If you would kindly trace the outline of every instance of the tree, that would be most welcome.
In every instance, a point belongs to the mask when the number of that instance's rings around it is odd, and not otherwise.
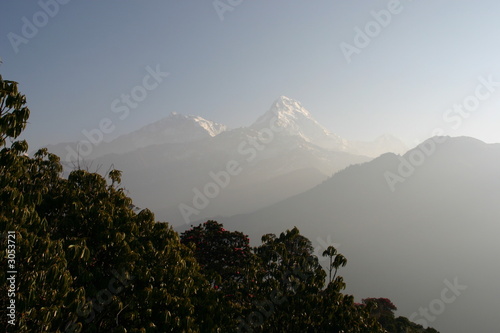
[[[6,146],[6,141],[8,138],[12,140],[17,138],[25,128],[30,114],[29,108],[26,105],[26,97],[18,92],[18,83],[14,81],[3,80],[2,76],[0,74],[0,147]],[[27,149],[26,142],[22,142],[17,146],[21,145],[22,147]]]
[[[311,314],[316,305],[318,294],[323,287],[326,274],[319,263],[317,257],[313,255],[313,248],[311,242],[305,237],[301,235],[298,229],[295,227],[291,230],[281,233],[279,237],[273,234],[267,234],[262,237],[262,245],[254,249],[262,264],[258,278],[260,289],[259,296],[261,300],[272,301],[274,310],[264,313],[269,317],[260,325],[252,325],[263,332],[306,331],[313,327]]]
[[[190,245],[194,247],[195,256],[209,280],[220,288],[224,288],[234,283],[238,284],[247,283],[248,279],[245,268],[252,266],[253,256],[248,237],[242,233],[237,231],[233,232],[225,230],[222,225],[215,221],[208,221],[200,225],[182,233],[180,237],[183,244]]]
[[[320,292],[320,299],[316,308],[316,316],[320,318],[318,320],[321,331],[336,332],[384,332],[377,320],[371,316],[370,307],[358,306],[354,301],[354,296],[342,294],[342,290],[346,289],[346,284],[341,276],[337,276],[338,268],[346,266],[348,260],[331,245],[321,255],[329,257],[329,283],[326,289]],[[332,279],[331,272],[335,269],[334,275]]]
[[[146,209],[137,213],[132,210],[132,202],[119,187],[120,173],[117,169],[110,172],[107,179],[97,174],[79,170],[72,171],[66,180],[62,175],[62,168],[58,157],[42,149],[31,158],[26,155],[27,143],[14,141],[25,127],[29,111],[25,106],[25,97],[18,93],[16,82],[0,80],[0,136],[1,140],[0,163],[0,228],[15,232],[18,249],[16,260],[17,278],[15,327],[9,327],[4,315],[0,320],[4,327],[21,332],[35,331],[52,332],[220,332],[220,321],[209,316],[219,308],[212,289],[202,274],[191,250],[181,244],[178,236],[167,223],[156,223],[153,214]],[[2,283],[1,294],[2,306],[7,307],[7,287]],[[0,254],[5,257],[6,246],[2,246]],[[2,269],[0,276],[5,282],[6,274]],[[7,139],[12,143],[7,148]]]
[[[319,301],[315,310],[315,315],[318,319],[318,332],[332,332],[339,333],[343,332],[358,333],[373,333],[377,332],[382,333],[386,332],[380,325],[375,318],[370,315],[369,307],[360,306],[355,303],[353,295],[346,295],[341,292],[345,287],[342,277],[338,277],[332,281],[322,293]]]
[[[62,243],[51,239],[47,221],[38,215],[36,209],[49,189],[54,178],[61,170],[57,157],[40,150],[33,159],[25,155],[29,145],[24,141],[13,141],[19,136],[26,125],[29,114],[25,96],[19,93],[16,82],[3,80],[0,75],[0,148],[0,229],[12,232],[15,237],[15,247],[9,248],[15,255],[14,270],[18,272],[15,276],[15,298],[7,297],[8,286],[4,283],[0,289],[0,297],[4,310],[13,299],[17,308],[12,322],[15,326],[6,322],[8,317],[1,316],[0,323],[10,331],[29,331],[40,330],[48,332],[55,331],[55,327],[61,326],[63,322],[74,318],[77,306],[83,306],[85,302],[84,290],[73,287],[73,277],[67,267],[67,261]],[[7,244],[2,244],[0,255],[6,257]],[[0,279],[5,282],[7,275],[3,269],[0,273]]]
[[[394,312],[398,309],[388,298],[367,298],[362,300],[362,306],[365,306],[369,312],[371,317],[375,318],[386,331],[390,333],[398,333],[402,332],[409,333],[438,333],[435,329],[429,327],[425,329],[420,325],[409,321],[406,317],[401,316],[396,318]]]
[[[337,251],[333,246],[329,246],[322,254],[324,257],[328,256],[329,258],[329,284],[332,280],[332,278],[331,274],[333,269],[335,269],[333,279],[335,279],[338,270],[341,266],[344,267],[347,263],[347,259],[341,254],[337,253]]]
[[[186,245],[192,247],[195,257],[200,265],[203,273],[213,287],[223,299],[221,301],[227,306],[226,311],[234,326],[236,318],[251,307],[256,286],[256,258],[250,246],[248,237],[242,233],[237,231],[232,232],[224,229],[222,224],[215,221],[208,221],[182,233],[181,242]]]
[[[370,315],[375,318],[384,328],[390,332],[396,332],[395,317],[394,311],[398,309],[388,298],[367,298],[362,300],[362,303],[366,305],[370,305]]]
[[[153,213],[146,209],[136,213],[131,209],[131,199],[126,196],[123,189],[118,187],[119,173],[115,171],[110,172],[110,185],[103,176],[82,170],[74,170],[67,179],[59,179],[38,207],[38,213],[49,222],[52,237],[63,243],[68,261],[68,269],[75,277],[73,284],[78,288],[85,288],[87,303],[77,309],[78,318],[66,324],[76,330],[81,326],[84,332],[140,332],[144,330],[155,332],[185,332],[211,331],[216,329],[216,324],[206,315],[210,309],[218,307],[216,302],[203,303],[201,298],[211,299],[213,292],[201,273],[191,250],[181,244],[178,236],[168,224],[155,222]]]

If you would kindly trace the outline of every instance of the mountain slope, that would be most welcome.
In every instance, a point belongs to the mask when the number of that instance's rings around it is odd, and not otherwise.
[[[500,175],[500,144],[488,144],[469,138],[433,138],[402,156],[387,153],[365,164],[352,166],[336,174],[332,178],[309,191],[251,214],[218,219],[227,226],[244,232],[256,239],[268,232],[276,233],[296,226],[312,240],[324,240],[328,235],[350,262],[342,274],[348,282],[349,291],[360,297],[388,297],[397,305],[402,315],[425,321],[442,332],[494,332],[500,325],[500,320],[496,314],[498,307],[498,296],[491,291],[496,290],[500,272],[496,257],[499,250],[498,239],[500,232]],[[446,310],[440,310],[427,319],[418,311],[436,305],[447,285],[444,281],[455,283],[455,278],[458,284],[467,286],[466,290],[459,290],[454,302],[444,304]],[[390,174],[400,176],[392,189],[385,177]],[[475,316],[469,315],[473,308]]]
[[[348,147],[347,141],[332,133],[331,133],[318,123],[306,109],[297,101],[281,95],[272,105],[269,111],[257,119],[255,123],[250,126],[250,129],[261,130],[270,124],[274,124],[290,135],[298,136],[302,138],[307,142],[317,145],[322,148],[338,151],[346,151]]]
[[[126,135],[121,136],[110,142],[82,145],[82,149],[91,146],[79,155],[87,160],[79,165],[91,165],[104,171],[113,166],[124,172],[123,183],[139,206],[151,208],[161,220],[167,220],[176,225],[192,222],[209,216],[218,215],[226,216],[253,211],[310,189],[336,172],[350,165],[368,161],[375,151],[384,153],[385,139],[361,149],[365,154],[359,154],[355,144],[341,138],[322,127],[300,103],[281,95],[270,108],[249,127],[229,130],[223,125],[199,117],[174,114]],[[228,185],[220,186],[214,182],[212,174],[226,173],[227,165],[233,162],[238,164],[238,174],[232,176]],[[49,146],[49,151],[61,155],[64,163],[69,154],[78,159],[77,142],[69,145]],[[203,194],[212,189],[213,194]],[[70,168],[72,163],[65,162]]]
[[[187,116],[173,113],[164,118],[130,133],[120,136],[113,140],[108,142],[104,133],[96,129],[82,131],[81,141],[75,142],[67,142],[48,146],[49,151],[61,157],[63,162],[70,165],[78,159],[90,160],[108,154],[116,153],[121,154],[152,145],[168,143],[177,143],[199,141],[213,137],[228,130],[227,126],[196,116]],[[371,142],[364,142],[348,141],[329,131],[317,122],[308,111],[297,101],[281,95],[271,106],[269,110],[258,118],[248,129],[264,134],[272,128],[282,131],[281,135],[297,136],[309,143],[327,150],[347,152],[357,155],[376,157],[385,152],[403,153],[408,149],[400,140],[389,135],[383,135]]]
[[[169,116],[150,124],[130,133],[121,136],[109,142],[101,140],[96,140],[97,136],[92,140],[86,137],[79,142],[63,143],[56,145],[48,146],[49,151],[62,157],[62,160],[67,163],[72,159],[74,160],[77,153],[69,154],[69,152],[80,152],[80,156],[88,160],[93,159],[106,154],[116,153],[117,154],[126,153],[141,148],[153,145],[168,143],[178,143],[198,141],[213,137],[227,130],[226,126],[203,118],[198,116],[188,116],[175,113],[171,113]],[[81,144],[82,141],[87,141],[87,144]],[[86,152],[90,150],[90,154]]]
[[[100,157],[93,161],[95,165],[113,165],[123,171],[123,183],[139,206],[152,209],[160,220],[166,220],[175,225],[179,225],[215,215],[232,215],[244,212],[250,212],[307,190],[324,180],[335,172],[353,164],[365,162],[370,158],[342,152],[328,151],[307,142],[297,136],[284,135],[280,133],[274,134],[272,140],[259,140],[259,132],[248,129],[239,129],[225,132],[212,138],[196,142],[172,143],[150,146],[123,154],[111,154]],[[228,163],[236,163],[239,172],[231,176],[227,185],[218,185],[213,176],[227,173]],[[196,207],[195,200],[198,192],[204,193],[214,191],[215,195],[206,195],[208,204],[201,209]],[[183,217],[179,205],[195,208],[196,212],[189,215],[188,221]]]

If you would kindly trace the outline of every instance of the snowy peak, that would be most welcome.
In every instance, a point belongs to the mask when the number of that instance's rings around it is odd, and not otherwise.
[[[109,153],[125,153],[136,149],[154,145],[170,143],[181,143],[192,142],[210,138],[215,136],[228,129],[226,126],[203,118],[199,116],[184,115],[172,112],[169,116],[147,125],[131,133],[120,136],[114,140],[104,145],[96,147],[94,151],[95,156],[100,156]]]
[[[258,127],[263,124],[269,125],[269,121],[270,121],[276,118],[277,124],[286,129],[291,129],[305,122],[311,122],[317,124],[317,126],[321,127],[312,117],[310,113],[297,101],[285,96],[281,96],[275,101],[274,101],[269,110],[265,114],[258,118],[256,122],[250,127]]]
[[[200,135],[206,134],[213,137],[228,129],[226,126],[203,118],[199,116],[189,115],[184,115],[173,112],[170,115],[154,123],[148,125],[139,130],[141,132],[162,132],[167,135],[171,132],[179,132],[180,135],[187,136],[194,134],[193,140],[186,138],[189,141],[193,141]],[[184,132],[186,130],[189,132]]]
[[[281,96],[273,103],[268,111],[260,117],[257,120],[251,127],[258,130],[273,125],[286,130],[289,135],[298,135],[302,137],[307,141],[311,141],[312,138],[322,134],[326,134],[327,132],[311,115],[299,102],[284,96]]]
[[[199,116],[189,115],[184,115],[173,112],[166,117],[127,134],[122,135],[109,142],[103,142],[93,146],[89,154],[84,157],[90,159],[112,153],[121,154],[152,145],[187,143],[208,140],[224,132],[230,132],[237,135],[246,136],[248,132],[252,136],[265,130],[271,130],[284,141],[293,142],[301,141],[331,151],[343,152],[374,157],[386,152],[403,153],[407,150],[402,142],[388,135],[384,135],[371,142],[364,142],[348,141],[329,131],[316,121],[308,110],[299,102],[285,96],[281,96],[273,102],[267,112],[260,116],[251,126],[231,131],[224,125],[211,121]],[[68,147],[74,151],[78,151],[80,142],[63,143],[50,147],[51,151],[61,156],[70,156]],[[235,137],[223,135],[218,142],[224,146],[230,144]],[[227,138],[233,138],[226,142]]]
[[[258,131],[271,126],[275,126],[283,129],[282,133],[294,136],[299,136],[307,142],[328,150],[337,151],[343,151],[366,156],[375,157],[387,152],[391,152],[401,154],[409,150],[400,140],[390,135],[382,135],[372,142],[349,141],[329,131],[316,121],[308,110],[303,107],[300,102],[284,96],[280,96],[271,106],[269,110],[259,118],[250,128]]]
[[[308,118],[312,118],[311,114],[301,104],[301,103],[285,96],[280,96],[273,104],[270,111],[275,112],[275,114],[284,116],[297,117],[297,115],[301,115]]]
[[[327,130],[314,119],[308,110],[303,107],[300,102],[284,96],[280,96],[271,106],[265,114],[258,118],[256,122],[251,127],[252,129],[259,130],[273,126],[283,129],[286,134],[299,136],[306,141],[327,149],[342,151],[346,151],[346,143],[344,140]]]

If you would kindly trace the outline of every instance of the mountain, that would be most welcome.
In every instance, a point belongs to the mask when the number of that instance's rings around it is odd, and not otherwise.
[[[393,136],[386,134],[380,136],[373,141],[368,142],[347,140],[329,131],[317,122],[310,113],[297,101],[285,96],[280,96],[272,105],[270,110],[257,119],[255,123],[250,126],[250,128],[258,131],[268,126],[271,122],[280,128],[287,134],[293,136],[299,136],[307,142],[311,143],[328,150],[348,152],[354,154],[372,157],[377,157],[384,153],[390,152],[402,154],[408,150],[405,144],[400,140]]]
[[[196,140],[193,135],[179,140],[162,141],[155,138],[163,136],[163,128],[172,129],[174,119],[178,127],[180,115],[174,115],[167,118],[168,126],[156,123],[114,141],[137,149],[122,153],[118,148],[112,148],[116,153],[99,156],[92,162],[94,166],[114,166],[124,172],[123,183],[139,206],[151,208],[160,220],[167,220],[177,227],[208,216],[217,215],[227,216],[253,211],[307,190],[324,181],[335,172],[353,164],[369,161],[369,157],[342,151],[343,140],[324,129],[301,104],[282,95],[252,126],[229,130],[212,122],[209,127],[212,131],[201,132],[206,137]],[[225,182],[228,163],[237,163],[236,173]],[[323,145],[321,141],[335,143],[335,147]],[[180,119],[191,124],[195,117]],[[190,132],[181,128],[183,136]]]
[[[167,220],[175,225],[180,225],[215,215],[227,216],[250,212],[310,189],[328,178],[334,173],[350,165],[367,161],[380,152],[386,152],[386,142],[397,139],[378,140],[371,144],[367,143],[360,149],[360,144],[343,139],[321,126],[299,102],[281,95],[251,126],[230,130],[225,126],[197,116],[186,116],[174,113],[163,119],[109,142],[98,142],[89,133],[87,142],[63,144],[49,147],[49,151],[60,155],[68,171],[73,164],[68,159],[82,157],[86,160],[79,165],[93,170],[107,170],[112,166],[123,171],[123,183],[138,206],[151,208],[160,220]],[[226,178],[228,163],[237,165],[227,184],[216,176]]]
[[[227,130],[226,126],[203,118],[198,116],[188,115],[183,115],[173,112],[168,116],[151,124],[145,126],[133,132],[121,136],[109,142],[85,137],[85,141],[91,142],[91,153],[84,155],[85,159],[91,159],[108,154],[115,153],[126,153],[134,150],[152,145],[170,143],[192,142],[207,139],[215,136]],[[49,151],[61,156],[65,162],[70,162],[70,156],[76,156],[67,153],[71,151],[79,151],[79,142],[71,142],[48,146]]]
[[[420,323],[426,323],[442,332],[495,332],[500,326],[497,291],[500,274],[497,255],[500,249],[498,238],[500,231],[500,175],[500,144],[487,144],[475,139],[464,137],[452,138],[437,137],[428,140],[401,156],[389,152],[369,162],[348,167],[321,184],[308,191],[250,214],[217,219],[228,228],[244,232],[257,242],[264,233],[279,233],[294,226],[319,246],[318,254],[327,243],[334,243],[349,261],[347,267],[341,271],[349,287],[348,291],[359,297],[388,297],[398,306],[400,314]]]
[[[99,157],[93,161],[94,165],[113,166],[123,171],[123,183],[139,206],[151,208],[160,220],[166,220],[175,225],[185,224],[212,215],[232,215],[244,212],[250,212],[307,190],[322,182],[335,172],[353,164],[369,161],[368,157],[348,153],[325,150],[298,137],[279,132],[258,131],[248,128],[242,128],[224,132],[214,137],[199,141],[152,145],[122,154],[110,154]],[[236,170],[230,173],[227,169]]]
[[[111,141],[105,141],[105,135],[97,129],[82,131],[82,139],[77,142],[67,142],[46,146],[51,152],[61,157],[63,162],[70,165],[79,158],[89,160],[108,154],[120,154],[129,152],[152,145],[171,143],[181,143],[199,141],[213,137],[228,130],[227,126],[193,115],[186,116],[173,112],[168,116],[128,134],[122,135]],[[398,139],[389,135],[383,135],[370,142],[350,141],[342,138],[326,129],[316,121],[310,113],[297,101],[281,95],[272,105],[270,109],[256,120],[248,129],[258,132],[269,130],[271,125],[283,132],[280,135],[298,136],[306,142],[327,150],[343,152],[371,157],[376,157],[385,152],[404,153],[408,148]]]
[[[257,119],[255,123],[250,126],[250,128],[259,131],[273,123],[287,134],[294,136],[299,136],[307,142],[314,144],[325,149],[339,151],[348,151],[348,142],[327,130],[316,121],[309,112],[299,102],[284,96],[280,96],[272,105],[270,110]]]
[[[167,117],[158,121],[143,127],[137,131],[131,133],[120,137],[109,143],[117,147],[124,146],[131,143],[131,148],[126,151],[131,151],[137,148],[142,148],[151,145],[157,144],[191,142],[211,138],[227,130],[226,126],[203,118],[198,116],[189,115],[189,116],[178,114],[174,112]]]

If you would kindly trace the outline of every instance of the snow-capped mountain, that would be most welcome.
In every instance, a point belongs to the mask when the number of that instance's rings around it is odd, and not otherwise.
[[[181,143],[197,141],[213,137],[228,129],[226,126],[203,118],[199,116],[188,115],[184,115],[173,112],[165,118],[145,126],[138,130],[128,134],[121,136],[107,144],[108,149],[115,153],[122,153],[149,146],[168,143]]]
[[[81,147],[83,141],[90,142],[89,138],[83,137],[81,141],[77,142],[64,143],[48,146],[50,152],[60,155],[63,162],[69,163],[76,158],[77,154],[71,152],[82,152],[83,148],[91,151],[87,154],[84,152],[79,155],[86,159],[93,159],[111,153],[121,154],[152,145],[171,143],[180,143],[197,141],[213,137],[227,130],[226,126],[203,118],[199,116],[187,115],[183,115],[173,112],[169,116],[147,125],[133,132],[121,136],[109,142],[103,140],[86,144],[85,148]]]
[[[230,130],[225,126],[198,116],[188,116],[175,113],[135,131],[121,136],[110,142],[100,142],[91,146],[91,154],[80,154],[86,161],[83,165],[102,166],[102,171],[112,166],[123,171],[123,186],[129,190],[131,196],[139,207],[147,207],[156,213],[159,220],[166,220],[176,225],[186,222],[186,209],[184,216],[178,207],[183,204],[193,208],[188,220],[192,222],[210,216],[235,214],[253,211],[310,189],[330,177],[336,172],[351,165],[368,161],[376,154],[391,151],[384,148],[393,138],[382,138],[372,143],[361,144],[343,139],[321,126],[299,102],[281,95],[269,109],[250,126]],[[79,143],[74,142],[49,147],[49,151],[61,156],[68,170],[74,163],[68,163],[68,157],[77,158]],[[226,175],[229,163],[236,164],[238,172],[225,183],[214,175]],[[214,190],[217,195],[208,194],[206,207],[198,196],[214,186],[220,187]]]
[[[213,137],[228,129],[226,126],[203,118],[199,116],[188,115],[188,116],[172,112],[169,116],[146,126],[135,132],[130,133],[142,140],[145,136],[155,140],[151,142],[144,141],[144,146],[151,144],[158,144],[170,142],[190,142],[209,137]]]
[[[290,136],[299,136],[307,142],[328,150],[345,152],[372,157],[376,157],[384,153],[390,152],[402,154],[408,150],[402,141],[390,135],[382,135],[374,140],[369,142],[359,141],[349,141],[329,131],[316,121],[308,110],[303,107],[300,102],[284,96],[280,96],[272,105],[268,111],[257,119],[255,123],[249,127],[258,131],[274,126],[278,127]]]
[[[299,102],[285,96],[280,96],[272,105],[270,110],[257,119],[255,123],[249,127],[258,131],[271,126],[276,126],[283,130],[288,134],[294,136],[299,136],[307,142],[317,145],[322,148],[337,151],[348,151],[348,142],[336,135],[330,132],[317,122],[312,116],[309,111],[304,108]]]
[[[121,136],[109,142],[104,138],[95,143],[96,139],[83,136],[79,142],[64,143],[48,146],[49,151],[61,156],[63,162],[69,164],[79,158],[90,160],[111,153],[122,154],[153,145],[159,145],[169,143],[181,143],[202,141],[211,138],[228,131],[227,126],[203,118],[199,116],[172,113],[166,117],[130,133]],[[330,151],[345,152],[372,157],[376,157],[383,153],[390,152],[401,154],[408,149],[400,140],[388,135],[384,135],[371,142],[349,141],[329,131],[316,121],[308,110],[302,106],[300,102],[281,95],[271,106],[269,110],[262,115],[249,127],[240,129],[257,133],[271,129],[279,131],[281,136],[298,137],[305,142]]]

